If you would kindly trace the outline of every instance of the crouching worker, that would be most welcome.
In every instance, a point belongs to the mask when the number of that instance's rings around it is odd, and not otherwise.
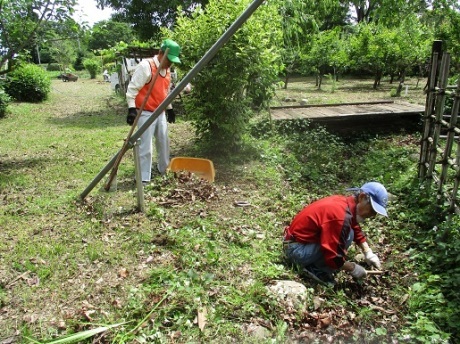
[[[359,188],[347,189],[356,192],[351,196],[335,195],[318,200],[303,208],[293,219],[290,225],[285,228],[283,246],[284,252],[288,261],[298,267],[307,276],[322,284],[331,285],[335,284],[334,274],[340,270],[344,270],[357,279],[365,278],[367,274],[366,270],[360,265],[346,260],[347,251],[353,241],[358,245],[364,254],[367,263],[380,269],[380,261],[370,248],[359,224],[368,218],[373,217],[377,214],[387,216],[386,210],[388,195],[384,186],[377,182],[367,182]]]

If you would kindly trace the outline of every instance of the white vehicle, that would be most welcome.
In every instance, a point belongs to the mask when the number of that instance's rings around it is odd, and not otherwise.
[[[137,65],[145,58],[151,58],[158,53],[158,49],[150,49],[134,48],[128,48],[128,53],[120,58],[118,62],[118,72],[115,72],[110,75],[110,79],[111,87],[117,94],[125,94],[132,75]]]
[[[126,90],[132,75],[134,71],[136,66],[137,66],[141,59],[129,58],[122,57],[122,61],[120,65],[120,71],[111,74],[110,77],[111,88],[118,94],[122,94],[126,93]]]

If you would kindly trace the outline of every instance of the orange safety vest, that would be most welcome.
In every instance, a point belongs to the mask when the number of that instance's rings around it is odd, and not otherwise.
[[[152,91],[149,96],[147,94],[150,84],[153,80],[153,76],[156,72],[157,68],[153,61],[153,59],[149,59],[149,62],[151,70],[151,77],[149,82],[145,84],[143,88],[139,92],[135,99],[136,108],[140,108],[145,97],[148,96],[148,99],[145,105],[144,110],[153,112],[163,101],[167,96],[169,92],[170,82],[171,78],[169,69],[168,68],[166,74],[164,77],[159,74],[152,89]]]

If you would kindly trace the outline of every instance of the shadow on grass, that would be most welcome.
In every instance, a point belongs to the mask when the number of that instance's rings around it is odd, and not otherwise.
[[[26,177],[24,171],[32,169],[38,170],[45,165],[51,160],[47,158],[25,158],[27,159],[16,160],[0,161],[0,188],[4,187],[8,185],[13,184],[19,185],[18,181]]]
[[[363,92],[367,93],[376,92],[376,93],[383,92],[390,92],[392,88],[397,88],[399,84],[396,83],[392,84],[382,84],[375,89],[373,88],[372,84],[368,85],[369,84],[361,84],[347,85],[339,88],[346,91],[351,92],[361,93]]]
[[[117,127],[124,126],[128,129],[129,127],[126,123],[126,119],[124,115],[120,113],[114,112],[110,112],[110,110],[104,109],[105,110],[89,111],[82,111],[64,116],[58,117],[54,117],[47,120],[52,124],[63,127],[72,127],[91,130],[96,129],[101,129],[111,127]]]

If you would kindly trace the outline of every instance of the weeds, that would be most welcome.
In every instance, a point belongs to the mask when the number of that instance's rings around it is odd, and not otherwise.
[[[79,88],[83,83],[54,83],[60,91],[38,109],[18,103],[2,122],[4,132],[0,156],[0,223],[4,229],[0,232],[0,326],[5,337],[22,330],[23,337],[54,340],[91,331],[88,322],[97,330],[97,324],[123,324],[104,332],[94,333],[95,340],[117,343],[138,342],[260,342],[245,330],[250,325],[261,325],[265,330],[265,342],[283,342],[292,338],[324,340],[334,331],[337,342],[363,341],[388,342],[393,338],[411,342],[458,338],[456,310],[458,306],[458,248],[458,218],[445,223],[434,217],[430,188],[419,184],[416,173],[417,137],[404,133],[388,136],[364,135],[346,138],[333,135],[304,121],[276,123],[261,120],[253,125],[241,151],[225,158],[212,156],[217,173],[213,188],[192,181],[182,182],[173,176],[158,177],[145,189],[146,211],[139,214],[135,209],[132,154],[128,152],[118,172],[118,192],[110,193],[94,190],[84,201],[76,201],[77,197],[121,145],[127,128],[117,106],[108,109],[101,106],[110,95],[98,83],[85,82],[85,88]],[[369,241],[384,263],[387,275],[358,284],[343,273],[338,276],[339,288],[329,290],[302,280],[282,260],[280,242],[283,228],[304,205],[332,193],[345,193],[347,187],[358,186],[370,179],[381,181],[393,195],[389,208],[390,218],[378,218],[364,225]],[[266,288],[273,280],[297,280],[307,285],[309,295],[307,311],[301,312],[285,308]],[[205,155],[195,143],[187,121],[180,118],[170,129],[173,155]],[[78,103],[62,111],[58,105],[71,99]],[[331,327],[324,326],[321,316],[329,316]],[[313,303],[315,296],[326,300],[318,306]],[[90,98],[93,103],[89,110],[84,110]],[[198,327],[198,316],[206,325]],[[88,92],[80,99],[73,95]],[[340,93],[339,83],[334,95]]]

